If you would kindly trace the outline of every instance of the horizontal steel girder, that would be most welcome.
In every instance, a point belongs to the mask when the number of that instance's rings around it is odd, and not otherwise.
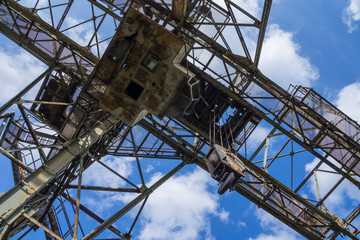
[[[280,126],[280,123],[268,117],[260,110],[253,106],[248,102],[242,99],[235,93],[218,82],[214,80],[208,80],[211,82],[219,89],[227,95],[244,104],[262,117],[271,124],[290,137],[316,156],[324,158],[312,149],[314,148],[306,142],[301,142],[301,140],[295,137],[291,132]],[[58,41],[60,44],[65,43],[69,46],[73,47],[79,55],[84,56],[91,62],[94,64],[98,61],[96,57],[88,55],[92,53],[90,53],[78,46],[70,39],[63,37],[62,38],[61,33],[50,27],[35,15],[28,16],[29,13],[20,9],[20,13],[37,23],[36,27],[45,31],[54,36],[59,36],[61,37],[54,37],[54,41]],[[31,41],[31,39],[24,39],[24,36],[20,36],[15,33],[4,25],[0,23],[0,28],[3,33],[8,36],[16,42],[20,44],[31,52],[36,56],[39,57],[49,65],[55,59],[45,55],[39,56],[42,54],[40,49],[36,48]],[[184,27],[189,29],[199,37],[208,43],[213,49],[216,52],[220,55],[222,54],[232,61],[241,65],[241,62],[237,62],[237,58],[228,53],[224,48],[206,38],[206,36],[201,36],[200,32],[197,32],[191,25],[185,24]],[[279,90],[277,86],[258,72],[253,73],[260,79],[264,80],[262,84],[266,91],[272,90],[271,91],[282,99],[281,96],[285,94],[283,91]],[[245,195],[246,197],[255,202],[259,198],[255,195],[252,196],[249,192],[239,190],[240,193]],[[350,176],[339,169],[336,170],[345,175],[348,179],[358,186],[360,184]],[[262,207],[275,216],[279,218],[276,212],[278,210],[268,208],[263,204]],[[300,226],[295,227],[292,225],[290,226],[305,236],[306,236],[302,231]],[[14,1],[9,1],[10,5],[15,6],[14,9],[19,9]],[[250,70],[253,68],[248,66],[243,66],[246,70]],[[282,222],[287,222],[286,217],[283,217]],[[325,124],[323,120],[320,118],[321,124]],[[159,9],[162,11],[166,13],[166,9]],[[200,162],[195,162],[203,167]],[[314,118],[309,120],[314,121]],[[336,136],[338,134],[332,133]],[[336,228],[333,230],[340,230]],[[289,101],[293,101],[290,98]],[[181,148],[181,145],[177,146]]]

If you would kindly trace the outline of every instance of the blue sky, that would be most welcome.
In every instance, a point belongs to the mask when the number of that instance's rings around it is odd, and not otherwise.
[[[360,0],[343,1],[339,0],[327,1],[311,1],[275,0],[272,5],[267,32],[259,67],[264,74],[286,89],[290,83],[312,87],[354,119],[360,122],[360,43]],[[208,174],[194,166],[187,166],[151,196],[137,225],[134,230],[134,239],[245,239],[260,240],[285,239],[290,240],[303,238],[257,207],[241,195],[231,192],[220,196],[216,194],[217,186]],[[0,97],[0,102],[3,103],[29,82],[46,69],[43,65],[1,35],[0,40],[0,81],[4,90]],[[102,194],[83,192],[82,203],[90,208],[94,208],[99,215],[106,218],[131,199],[131,194]],[[359,203],[359,191],[345,181],[327,202],[327,206],[337,214],[342,215]],[[84,174],[84,183],[90,185],[105,185],[121,187],[125,184],[96,163]],[[145,170],[145,182],[152,182],[174,166],[176,162],[142,159],[141,163]],[[114,169],[138,183],[139,180],[134,159],[123,159],[107,157],[104,161]],[[1,166],[0,171],[1,179],[0,192],[4,192],[13,186],[9,160],[0,156]],[[306,160],[295,163],[298,171],[304,175],[317,161],[305,154]],[[337,178],[320,172],[318,176],[321,191],[325,192]],[[128,228],[131,220],[136,213],[131,212],[115,224],[120,230]],[[256,14],[259,9],[258,0],[242,0],[239,4],[249,8]],[[86,28],[68,34],[78,41],[86,40]],[[278,165],[274,174],[287,180],[283,173],[287,171],[288,163]],[[81,214],[81,220],[88,231],[97,224]],[[316,190],[311,181],[304,195],[314,197]],[[266,124],[256,132],[260,139],[266,132]],[[255,137],[251,141],[254,146],[259,143]],[[71,15],[70,21],[76,21],[77,15]],[[141,138],[141,130],[138,129],[136,137]],[[110,232],[104,232],[103,237],[109,237]],[[360,228],[359,221],[354,223]],[[36,234],[42,236],[39,230]]]

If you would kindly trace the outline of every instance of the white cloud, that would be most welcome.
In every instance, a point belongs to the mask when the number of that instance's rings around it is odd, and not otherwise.
[[[109,214],[108,210],[111,210],[120,201],[125,204],[134,198],[134,194],[128,194],[117,192],[93,191],[89,191],[82,197],[82,201],[88,206],[90,206],[96,209],[97,214],[103,215]],[[118,176],[113,173],[97,162],[94,162],[90,167],[86,169],[83,173],[82,185],[98,186],[111,187],[126,187],[133,188],[129,185],[123,180]],[[113,170],[122,176],[128,178],[133,172],[133,164],[134,160],[133,158],[106,156],[100,160]],[[74,180],[73,184],[77,184],[77,180]],[[90,193],[95,193],[87,196]]]
[[[239,6],[240,6],[248,12],[254,16],[258,18],[261,16],[261,10],[259,4],[259,0],[239,0],[235,3]],[[239,11],[235,8],[234,9],[236,18],[237,17],[238,22],[246,20],[245,21],[249,19],[249,17],[248,17]],[[224,0],[215,0],[216,3],[226,9],[227,8]],[[216,12],[214,12],[212,13],[214,18],[217,19],[216,14]]]
[[[355,82],[341,89],[335,102],[336,106],[347,115],[353,119],[359,122],[360,122],[360,111],[357,110],[360,109],[360,82]]]
[[[138,238],[146,240],[153,239],[179,239],[184,240],[195,239],[199,239],[201,235],[205,235],[207,239],[212,239],[210,223],[210,216],[218,216],[223,221],[227,222],[229,213],[219,208],[218,200],[219,196],[208,189],[214,181],[210,178],[209,174],[198,168],[192,172],[182,175],[173,177],[151,195],[144,209],[141,222],[142,229]],[[156,174],[151,179],[152,184],[161,177],[161,174]]]
[[[299,85],[310,87],[319,77],[319,70],[311,63],[309,59],[301,55],[301,45],[295,41],[294,37],[295,33],[285,31],[277,24],[272,24],[267,27],[266,34],[263,44],[259,65],[259,69],[267,76],[286,90],[290,84]],[[242,33],[251,56],[254,58],[257,43],[258,31],[253,28],[242,28]],[[228,27],[224,29],[224,34],[233,52],[244,56],[244,51],[243,51],[234,28]],[[262,10],[258,0],[243,0],[238,4],[255,16],[259,18]],[[215,35],[215,29],[204,28],[208,35]],[[216,70],[218,64],[216,61],[213,65]],[[238,19],[238,21],[246,21],[245,17],[244,19]]]
[[[259,235],[255,238],[251,238],[248,240],[295,240],[300,238],[296,238],[291,232],[284,230],[280,230],[278,231],[277,231],[272,234],[265,234],[263,233]]]
[[[346,180],[345,180],[330,194],[332,195],[325,200],[325,205],[330,212],[335,214],[340,217],[345,217],[349,212],[349,206],[351,209],[351,202],[353,201],[356,203],[360,197],[360,193],[355,186]],[[327,172],[335,171],[327,165],[323,164],[319,169],[321,171],[316,171],[316,175],[320,192],[320,196],[323,197],[337,182],[341,176],[337,174]],[[316,183],[315,176],[312,176],[310,180],[311,181],[309,186],[313,197],[318,200],[318,192]],[[315,159],[314,161],[306,165],[305,168],[308,173],[318,164],[319,160]],[[335,164],[337,164],[334,160],[330,160]]]
[[[69,16],[65,19],[65,23],[67,27],[69,27],[76,26],[64,32],[67,35],[73,40],[82,46],[87,46],[92,36],[93,32],[93,26],[91,22],[89,22],[81,24],[80,23],[84,22],[84,20],[75,18],[71,16]]]
[[[82,46],[87,47],[90,43],[90,47],[96,43],[96,38],[92,38],[93,34],[95,33],[93,23],[92,21],[86,21],[83,19],[79,19],[71,16],[67,16],[64,22],[65,28],[71,28],[63,32],[66,35],[78,44]],[[100,55],[101,54],[106,50],[106,49],[108,45],[109,41],[105,41],[99,44]],[[98,40],[100,41],[103,39],[102,32],[102,28],[99,29],[97,33]],[[96,44],[95,46],[91,47],[91,52],[95,54],[97,54]],[[91,43],[90,42],[91,39]]]
[[[259,5],[259,0],[240,0],[235,3],[237,4],[243,8],[248,12],[257,18],[260,19],[262,11],[262,10]],[[243,20],[246,20],[250,19],[246,16],[246,18],[244,14],[242,19],[242,17],[239,18],[239,17],[237,19],[239,22]],[[235,14],[238,15],[242,16],[242,15],[238,14]]]
[[[22,6],[25,6],[29,8],[34,8],[36,4],[37,8],[45,7],[48,6],[48,1],[46,0],[32,1],[34,0],[23,0],[21,3]]]
[[[249,240],[295,240],[302,239],[299,235],[289,228],[284,224],[274,217],[268,213],[262,210],[256,208],[255,213],[256,218],[260,221],[260,225],[264,230],[268,232],[269,233],[262,233],[257,236],[254,238],[249,238]]]
[[[238,221],[237,224],[238,227],[247,227],[247,226],[246,222],[240,221]]]
[[[353,23],[360,20],[360,0],[350,0],[349,3],[349,5],[344,9],[342,18],[343,22],[347,25],[348,29],[348,32],[351,33],[355,30],[357,29],[357,25],[356,25]]]
[[[260,125],[257,126],[249,137],[247,141],[247,147],[251,148],[249,149],[251,150],[255,150],[263,141],[268,135],[271,130],[270,128],[266,127],[265,127],[260,124]]]
[[[294,41],[294,33],[283,31],[278,24],[273,24],[269,26],[268,25],[267,34],[264,41],[259,65],[259,69],[267,76],[282,87],[286,89],[288,88],[289,84],[307,86],[307,87],[311,86],[313,82],[319,78],[318,69],[310,63],[310,60],[300,55],[301,45]]]
[[[216,192],[215,182],[208,173],[197,167],[195,170],[172,178],[151,194],[140,217],[139,225],[141,224],[139,236],[134,236],[134,239],[150,240],[155,239],[159,240],[164,239],[177,239],[186,240],[197,239],[201,236],[205,239],[214,239],[211,233],[211,218],[216,217],[225,223],[229,223],[229,212],[223,209],[219,205],[219,196]],[[132,193],[107,193],[84,199],[86,205],[96,207],[96,212],[101,215],[107,215],[109,210],[116,206],[118,207],[128,203],[137,196]],[[92,165],[84,174],[84,184],[102,185],[109,186],[123,186],[123,182],[117,179],[117,177],[102,169],[104,167],[97,165]],[[109,166],[124,176],[131,176],[132,171],[127,171],[131,166],[130,160],[116,159],[109,157],[104,162]],[[161,173],[155,173],[145,185],[150,186],[163,176]],[[134,218],[140,205],[128,212],[128,216]]]
[[[231,214],[223,209],[218,213],[215,213],[215,215],[217,215],[220,219],[220,220],[224,222],[228,222],[229,218],[229,214]]]
[[[267,76],[286,90],[290,84],[301,85],[310,87],[314,81],[319,78],[319,70],[311,63],[309,59],[301,55],[301,45],[294,40],[294,33],[282,30],[278,24],[270,24],[267,29],[264,41],[259,64],[259,69]],[[234,27],[229,26],[224,29],[223,33],[233,53],[245,56],[245,53],[240,43]],[[257,44],[258,32],[255,28],[241,28],[242,33],[249,51],[250,55],[254,58]],[[258,18],[261,18],[262,7],[258,0],[240,0],[238,5]],[[225,70],[221,66],[221,62],[215,58],[210,65],[215,71],[226,74]],[[216,32],[215,28],[208,25],[199,28],[204,32],[210,36],[214,36]],[[237,22],[249,22],[249,18],[241,13],[236,11]],[[204,51],[197,51],[201,52],[201,56],[197,56],[203,63],[210,57],[208,52]],[[222,0],[215,1],[220,5],[225,6]],[[218,18],[217,13],[213,12],[214,18]],[[220,37],[217,41],[224,46]],[[252,89],[252,92],[256,90]]]
[[[154,168],[152,165],[148,165],[145,171],[146,173],[150,173]]]
[[[113,187],[124,187],[126,184],[126,182],[120,178],[98,163],[94,162],[85,172],[84,170],[83,179],[83,184],[86,185],[102,186]],[[100,160],[109,167],[121,175],[126,178],[130,176],[132,172],[132,164],[133,158],[117,157],[111,156],[107,156]]]
[[[3,90],[0,96],[0,103],[3,104],[26,86],[32,81],[45,71],[46,66],[34,57],[28,53],[21,49],[17,49],[13,52],[11,47],[9,47],[10,51],[9,50],[5,51],[1,46],[0,48],[0,79],[1,85]],[[37,92],[34,88],[27,96],[29,98],[34,97]]]

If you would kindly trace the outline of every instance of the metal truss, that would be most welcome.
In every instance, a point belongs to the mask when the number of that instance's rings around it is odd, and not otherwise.
[[[0,6],[0,32],[32,54],[48,66],[46,71],[0,108],[0,150],[12,163],[15,187],[0,196],[0,239],[7,239],[19,234],[21,239],[33,229],[43,228],[46,239],[93,239],[108,228],[119,239],[129,239],[141,212],[152,192],[187,164],[196,164],[208,172],[204,159],[210,146],[208,127],[210,97],[206,98],[211,89],[213,101],[224,107],[221,118],[228,119],[227,113],[236,108],[238,115],[231,116],[233,120],[217,125],[218,133],[228,134],[235,133],[230,142],[228,137],[219,136],[216,140],[230,146],[247,167],[248,174],[236,184],[235,190],[308,239],[334,239],[341,234],[357,240],[359,231],[352,223],[360,214],[359,205],[344,220],[326,210],[326,200],[342,182],[347,181],[359,188],[360,166],[359,125],[344,114],[313,90],[299,86],[292,86],[290,91],[284,90],[257,70],[272,0],[263,0],[261,20],[233,1],[225,0],[221,6],[215,1],[205,0],[164,2],[139,0],[133,1],[103,1],[91,0],[81,3],[88,11],[81,21],[69,24],[66,20],[77,2],[71,0],[48,1],[42,6],[38,0],[32,6],[21,6],[22,1],[2,0]],[[203,106],[199,102],[192,115],[159,119],[150,115],[131,128],[108,114],[98,105],[96,98],[103,93],[94,91],[106,85],[102,82],[91,82],[91,74],[102,55],[107,42],[111,39],[129,7],[137,9],[187,42],[190,48],[183,65],[203,83]],[[81,191],[107,191],[133,194],[134,198],[105,221],[80,202]],[[319,194],[318,199],[305,199],[299,194],[323,167],[330,167],[331,173],[340,176],[339,181],[326,193]],[[126,187],[88,186],[82,184],[82,173],[95,162],[124,181]],[[140,160],[152,158],[180,163],[151,186],[146,186]],[[102,160],[104,156],[134,157],[138,175],[137,180],[127,178],[116,172]],[[272,129],[255,151],[248,148],[247,140],[258,124],[264,124]],[[141,202],[140,207],[129,230],[120,231],[111,225]],[[294,169],[293,163],[304,158],[320,160],[314,169],[305,176],[299,175]],[[281,182],[274,176],[277,163],[284,159],[290,162],[289,181]],[[80,210],[101,225],[90,231],[84,231],[79,219]],[[75,31],[85,25],[91,33],[86,42],[77,41],[71,38],[71,31]],[[34,100],[23,99],[25,94],[39,82],[43,84]],[[245,39],[245,34],[250,31],[257,36],[256,48],[252,51]],[[281,147],[274,153],[268,150],[273,140]],[[244,127],[232,125],[240,120],[244,122]],[[70,189],[76,189],[76,199],[72,197]],[[144,132],[141,137],[136,137],[134,131]],[[302,179],[297,186],[294,179]],[[14,106],[19,111],[11,112]],[[69,215],[75,215],[73,222]]]

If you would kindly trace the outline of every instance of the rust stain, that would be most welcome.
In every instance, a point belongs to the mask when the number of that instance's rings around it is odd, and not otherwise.
[[[110,81],[110,77],[113,72],[115,68],[115,63],[114,63],[110,61],[101,61],[99,65],[99,69],[96,75],[98,78],[104,80],[105,82],[109,82]]]
[[[154,42],[154,47],[150,50],[153,52],[159,57],[163,59],[168,59],[170,54],[168,54],[167,50],[167,46],[157,42]]]
[[[147,81],[148,83],[150,79],[149,77],[149,74],[144,68],[140,67],[139,67],[134,77],[134,79],[136,79],[143,87],[147,85]]]
[[[114,37],[100,62],[96,68],[95,75],[104,81],[110,83],[100,101],[100,105],[126,123],[132,125],[143,109],[158,116],[165,112],[185,82],[187,78],[186,73],[178,69],[173,63],[173,61],[184,45],[183,41],[167,30],[150,19],[133,9],[129,9],[125,19],[120,25]],[[120,42],[127,36],[134,36],[133,40],[134,42],[124,56],[124,62],[115,62],[108,58],[108,52],[116,46],[116,42]],[[144,88],[136,101],[124,92],[131,80],[134,81]],[[146,67],[141,64],[149,52],[161,60],[159,65],[153,73]]]
[[[136,117],[137,110],[141,110],[135,101],[134,101],[124,93],[126,85],[124,84],[115,84],[119,81],[115,81],[111,86],[104,96],[101,100],[100,104],[107,110],[111,112],[115,115],[122,118],[123,119],[128,121]]]

